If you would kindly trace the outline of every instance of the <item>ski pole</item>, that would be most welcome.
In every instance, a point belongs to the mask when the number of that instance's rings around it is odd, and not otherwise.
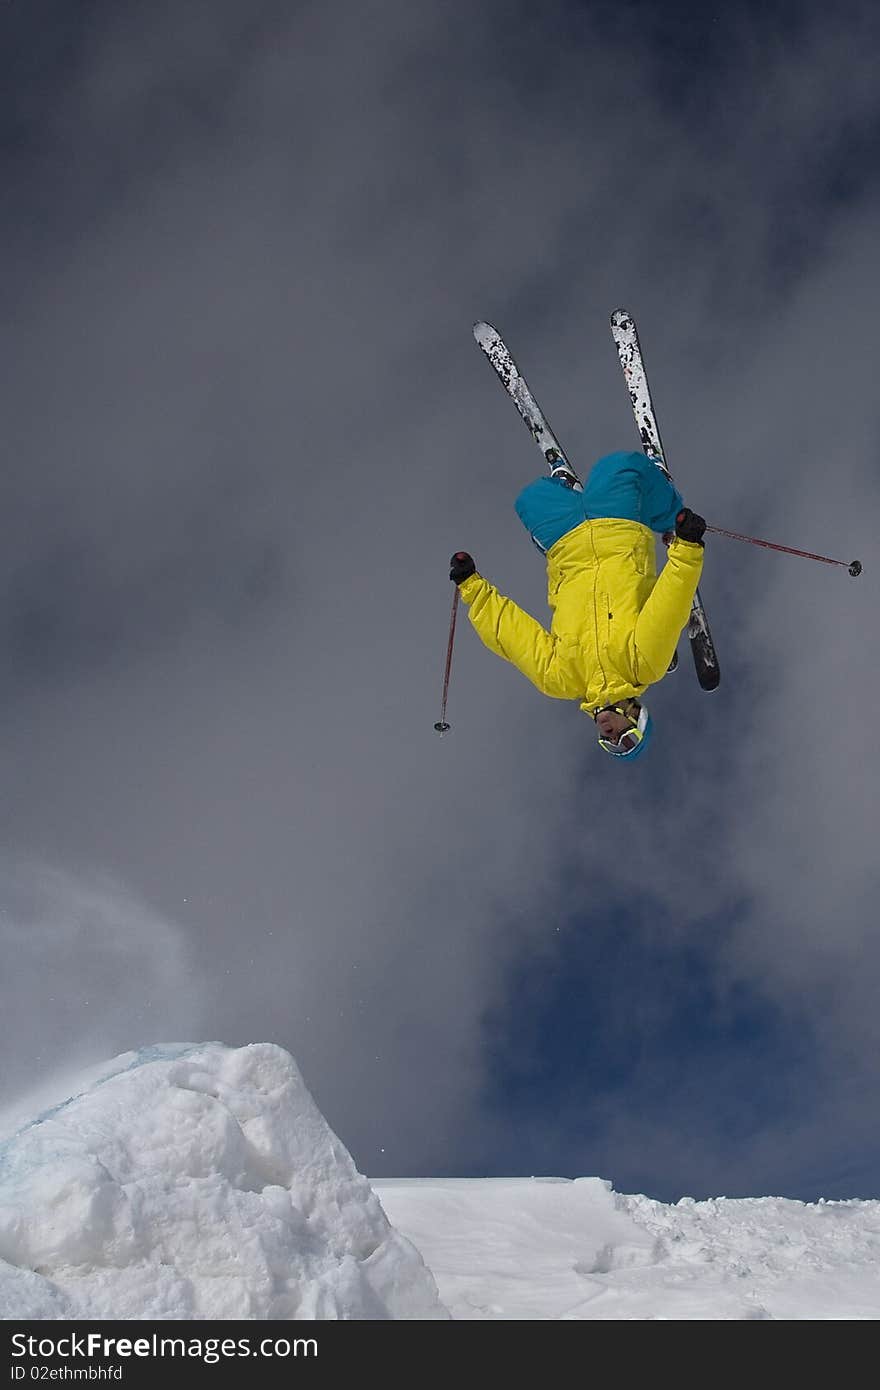
[[[434,724],[434,728],[441,736],[452,727],[446,720],[446,710],[448,689],[459,599],[459,588],[456,584],[453,598],[443,685],[441,713],[439,721]]]
[[[707,531],[741,541],[837,566],[847,567],[850,575],[856,577],[862,572],[862,566],[860,560],[855,560],[849,563],[803,550],[775,543],[727,530],[716,526],[706,525]]]

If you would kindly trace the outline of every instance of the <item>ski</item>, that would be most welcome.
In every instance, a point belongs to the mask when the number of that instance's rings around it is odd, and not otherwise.
[[[473,327],[474,338],[495,371],[503,387],[514,403],[521,417],[551,470],[558,464],[564,463],[574,476],[578,477],[577,473],[559,442],[501,336],[493,326],[480,320]]]
[[[631,314],[624,310],[616,310],[611,317],[611,328],[630,398],[636,426],[644,454],[661,467],[668,477],[672,478],[659,432],[635,322]],[[711,691],[719,687],[720,671],[714,644],[698,588],[694,598],[687,629],[699,684],[703,690]]]

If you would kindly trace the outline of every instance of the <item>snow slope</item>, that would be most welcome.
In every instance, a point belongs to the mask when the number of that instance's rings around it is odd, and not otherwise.
[[[377,1180],[373,1184],[391,1221],[417,1245],[436,1278],[442,1299],[455,1319],[712,1319],[874,1319],[880,1317],[880,1201],[805,1203],[779,1198],[684,1200],[672,1205],[614,1192],[610,1183],[597,1179],[527,1179]]]

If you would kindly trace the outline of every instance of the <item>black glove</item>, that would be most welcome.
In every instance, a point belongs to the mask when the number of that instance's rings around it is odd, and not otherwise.
[[[468,553],[461,551],[456,553],[451,557],[449,578],[458,585],[476,572],[476,566],[474,560]]]
[[[676,516],[675,532],[678,537],[689,542],[703,544],[703,537],[707,524],[704,518],[695,513],[690,508],[684,508]]]

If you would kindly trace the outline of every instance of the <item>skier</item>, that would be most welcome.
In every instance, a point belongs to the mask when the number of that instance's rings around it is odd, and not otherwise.
[[[653,726],[641,696],[645,689],[666,675],[700,580],[706,521],[690,510],[662,467],[640,452],[619,451],[598,459],[583,486],[564,462],[526,486],[516,499],[515,510],[548,564],[548,602],[553,614],[549,632],[478,573],[472,556],[461,550],[452,556],[450,574],[469,610],[469,619],[485,646],[513,664],[548,697],[581,700],[580,708],[595,720],[600,748],[620,759],[633,760],[646,750]],[[668,539],[667,559],[658,579],[653,531]]]

